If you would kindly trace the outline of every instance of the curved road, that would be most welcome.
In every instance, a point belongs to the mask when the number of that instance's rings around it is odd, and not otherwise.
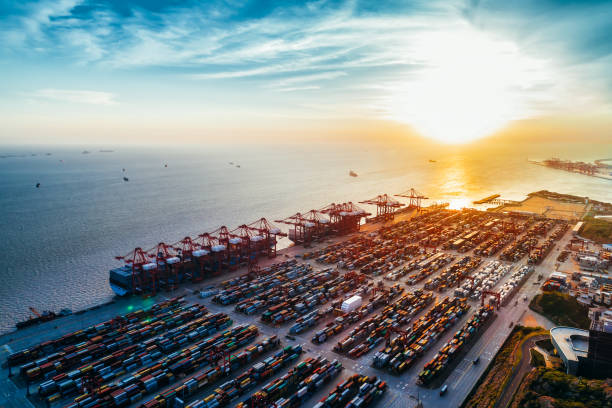
[[[503,391],[495,406],[497,408],[506,408],[511,402],[513,396],[520,385],[524,377],[532,368],[530,364],[530,349],[535,346],[535,342],[548,338],[548,335],[539,335],[531,338],[524,342],[521,347],[522,354],[522,358],[519,364],[515,369],[508,384]]]

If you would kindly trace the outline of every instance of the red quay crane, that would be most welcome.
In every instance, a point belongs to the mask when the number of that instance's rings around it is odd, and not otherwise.
[[[125,261],[126,265],[129,266],[132,272],[132,287],[135,292],[138,291],[145,293],[145,287],[147,282],[151,282],[153,291],[156,284],[156,278],[157,264],[149,262],[148,254],[138,246],[137,248],[125,255],[116,257],[116,259]]]
[[[212,251],[212,247],[213,247],[219,244],[215,237],[211,236],[210,233],[202,233],[195,238],[194,243],[199,249],[193,252],[194,258],[200,267],[203,277],[213,271],[214,263],[217,262],[216,253]]]
[[[209,236],[215,238],[216,244],[211,246],[211,256],[213,263],[212,269],[213,273],[218,273],[223,270],[227,269],[230,257],[230,245],[229,241],[231,237],[227,227],[222,226],[209,233]]]
[[[310,222],[314,224],[312,228],[312,235],[318,238],[322,237],[326,235],[331,231],[329,226],[330,222],[329,218],[324,217],[322,212],[318,210],[313,209],[302,215],[303,219]]]
[[[192,282],[198,282],[202,280],[203,274],[203,270],[197,271],[200,267],[199,265],[195,266],[194,252],[199,250],[197,246],[190,237],[185,237],[184,239],[173,244],[172,245],[173,249],[178,255],[181,261],[180,264],[182,274],[189,277]]]
[[[402,193],[396,194],[394,195],[398,197],[409,198],[409,204],[408,208],[413,209],[413,208],[420,212],[422,207],[421,202],[422,200],[429,199],[421,193],[417,191],[413,188]]]
[[[338,235],[342,235],[358,231],[361,223],[361,218],[365,218],[371,214],[362,209],[351,202],[337,204],[333,203],[319,210],[319,212],[329,215],[331,227]]]
[[[256,262],[257,254],[255,242],[250,241],[254,235],[253,231],[245,224],[243,224],[230,232],[229,247],[230,245],[230,269],[234,269],[244,262],[248,262],[249,264],[254,261]]]
[[[288,235],[289,239],[296,243],[301,243],[307,246],[310,244],[312,237],[312,230],[315,225],[314,223],[303,218],[302,214],[298,212],[298,213],[281,220],[276,220],[276,222],[283,223],[288,225],[292,225],[295,227],[289,230],[289,234]]]
[[[377,216],[386,219],[393,219],[395,211],[403,206],[403,204],[386,194],[384,194],[368,200],[360,201],[360,203],[365,204],[376,205],[377,209]]]
[[[287,234],[283,232],[277,227],[271,223],[265,218],[260,219],[247,225],[247,227],[257,234],[250,240],[258,236],[263,237],[263,240],[255,239],[263,244],[260,244],[265,248],[265,252],[268,257],[272,258],[276,256],[277,237],[287,237]]]
[[[157,279],[158,281],[156,286],[165,286],[166,289],[170,290],[175,289],[179,281],[180,258],[173,253],[173,247],[161,241],[157,246],[147,251],[149,253],[149,257],[154,259],[157,266]]]

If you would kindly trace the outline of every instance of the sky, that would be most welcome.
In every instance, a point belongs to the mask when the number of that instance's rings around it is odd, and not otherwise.
[[[612,140],[612,1],[455,0],[377,1],[238,1],[76,0],[0,1],[0,144],[110,144],[209,143],[273,141],[383,140],[395,138],[417,138],[445,143],[464,143],[493,135],[521,138],[583,137],[607,142]]]

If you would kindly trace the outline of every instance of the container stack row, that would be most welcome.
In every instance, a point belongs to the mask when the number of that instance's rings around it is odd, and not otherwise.
[[[223,384],[212,393],[205,398],[196,400],[185,405],[185,408],[218,408],[230,406],[231,401],[242,395],[245,395],[251,388],[260,383],[267,380],[272,376],[280,371],[284,367],[296,361],[302,352],[302,347],[298,345],[296,346],[288,346],[261,362],[256,364],[246,372],[231,380]],[[184,406],[179,402],[177,406],[181,408]]]
[[[460,297],[470,297],[473,299],[479,299],[484,291],[489,290],[495,286],[511,269],[511,266],[505,264],[497,260],[489,262],[468,280],[465,280],[462,284],[460,288],[455,289],[455,296]]]
[[[224,359],[222,363],[204,370],[182,381],[181,384],[171,388],[157,395],[153,398],[141,405],[141,408],[171,408],[185,404],[191,396],[214,384],[231,373],[252,363],[264,354],[276,348],[280,345],[280,341],[277,336],[273,336],[253,345],[248,347],[243,351],[239,353],[230,355],[228,360]]]
[[[141,400],[143,396],[151,393],[173,382],[176,377],[186,375],[211,364],[219,353],[230,353],[251,342],[257,335],[258,331],[255,326],[238,326],[199,342],[178,352],[173,353],[126,376],[118,382],[96,388],[76,398],[73,403],[68,405],[69,408],[84,407],[92,407],[98,405],[112,407],[124,407]]]
[[[334,361],[326,363],[314,370],[313,374],[312,374],[305,379],[297,386],[296,391],[288,396],[275,401],[274,406],[277,408],[296,408],[303,405],[319,390],[341,372],[342,368],[342,364],[339,361],[335,360]]]
[[[428,290],[433,290],[437,289],[441,292],[456,285],[467,276],[468,276],[481,264],[482,260],[478,257],[465,256],[460,260],[446,269],[438,276],[428,280],[423,287]]]
[[[155,304],[149,308],[145,309],[140,309],[104,322],[73,332],[67,334],[55,339],[42,342],[29,348],[10,354],[7,359],[7,363],[11,368],[20,365],[43,358],[47,355],[56,352],[71,352],[71,346],[84,343],[86,347],[90,346],[97,343],[111,341],[128,331],[136,329],[136,330],[148,320],[153,319],[181,306],[185,301],[181,298],[173,298],[173,299]]]
[[[400,374],[407,370],[417,359],[435,343],[440,336],[454,324],[470,308],[465,299],[455,298],[451,299],[447,297],[436,305],[423,316],[413,323],[411,329],[392,340],[380,351],[374,357],[373,366],[382,369],[386,369],[394,374]]]
[[[400,293],[395,291],[391,291],[388,293],[374,295],[367,304],[360,306],[358,309],[348,313],[342,313],[333,321],[328,323],[323,329],[316,331],[311,341],[316,344],[322,344],[332,337],[342,332],[346,327],[363,319],[373,311],[378,308],[384,305],[388,305]]]
[[[525,265],[513,273],[511,275],[509,280],[499,289],[501,305],[506,305],[512,298],[516,293],[522,286],[532,273],[534,271],[534,267],[530,265]]]
[[[225,287],[221,292],[214,296],[212,301],[224,305],[234,304],[256,296],[262,297],[261,301],[276,296],[281,296],[291,294],[298,294],[297,288],[302,287],[306,289],[320,285],[337,277],[338,274],[330,269],[322,271],[314,271],[311,265],[295,265],[281,270],[275,273],[267,275],[248,281]]]
[[[284,398],[290,397],[294,392],[298,391],[298,386],[308,378],[317,373],[321,373],[334,368],[336,363],[330,363],[325,357],[309,357],[296,365],[283,375],[265,385],[251,396],[247,400],[236,405],[236,408],[247,408],[253,406],[266,406],[273,405],[278,401]]]
[[[132,354],[141,352],[150,345],[159,341],[170,331],[191,331],[204,322],[203,318],[207,313],[206,308],[200,304],[191,306],[183,306],[154,317],[148,323],[140,322],[136,324],[129,330],[122,332],[122,335],[93,342],[84,342],[67,347],[61,351],[53,353],[35,361],[26,364],[20,367],[20,374],[30,382],[44,379],[58,381],[65,377],[61,375],[74,369],[83,373],[87,372],[94,366],[101,364],[110,365],[127,358]],[[73,373],[72,377],[79,376],[78,373]]]
[[[139,368],[150,364],[189,343],[205,337],[230,325],[231,321],[227,315],[219,314],[204,316],[187,324],[171,330],[156,337],[137,344],[129,345],[116,351],[112,351],[98,359],[71,371],[61,373],[40,384],[38,391],[39,396],[55,400],[61,397],[67,397],[78,392],[84,381],[90,381],[99,385],[105,384]]]
[[[387,388],[387,383],[374,376],[367,376],[358,374],[354,374],[346,380],[337,385],[329,394],[312,407],[315,408],[365,408],[370,406],[382,397]]]
[[[454,337],[445,344],[434,357],[432,360],[425,364],[423,369],[418,377],[417,383],[423,385],[427,385],[443,373],[446,368],[460,355],[473,343],[481,329],[494,315],[494,311],[493,307],[487,305],[482,307],[466,322],[462,328],[455,333]]]
[[[386,338],[390,333],[390,328],[405,325],[410,319],[423,310],[433,301],[433,295],[419,290],[405,295],[396,301],[389,305],[381,312],[363,322],[353,329],[348,336],[336,344],[333,350],[339,353],[344,353],[353,358],[357,358],[372,350]]]

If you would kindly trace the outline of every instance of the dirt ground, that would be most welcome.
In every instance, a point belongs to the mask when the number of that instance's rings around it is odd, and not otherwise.
[[[506,206],[499,209],[502,211],[508,211],[527,212],[544,215],[550,218],[568,220],[577,220],[583,217],[587,210],[588,204],[563,202],[544,198],[542,197],[534,196],[526,199],[518,205]]]

